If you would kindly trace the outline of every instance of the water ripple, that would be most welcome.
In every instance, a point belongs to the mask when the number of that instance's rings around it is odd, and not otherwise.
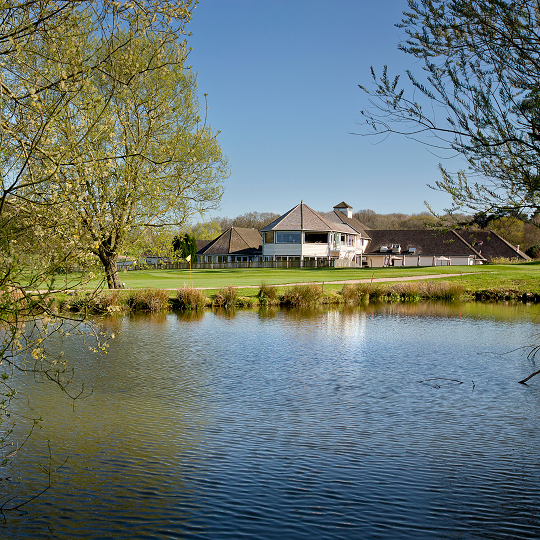
[[[30,513],[9,517],[0,534],[9,539],[84,539],[259,538],[263,539],[540,538],[540,431],[538,427],[540,391],[515,383],[531,367],[519,353],[502,356],[485,352],[510,350],[539,330],[532,317],[506,319],[491,307],[487,316],[477,316],[468,308],[446,308],[430,313],[386,306],[379,311],[277,312],[270,318],[244,311],[228,318],[208,313],[196,321],[172,315],[159,318],[133,317],[105,322],[117,335],[106,358],[89,357],[79,342],[68,343],[68,354],[84,382],[95,389],[93,395],[73,409],[47,385],[29,386],[27,392],[45,418],[53,418],[29,444],[29,452],[18,461],[25,479],[22,489],[31,492],[44,481],[33,467],[47,437],[52,440],[56,459],[70,456],[53,489],[33,504]],[[432,377],[442,384],[421,383]]]

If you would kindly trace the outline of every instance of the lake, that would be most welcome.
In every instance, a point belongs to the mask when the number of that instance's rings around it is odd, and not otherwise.
[[[53,488],[18,512],[9,512],[0,528],[0,537],[11,539],[238,539],[540,538],[540,375],[524,386],[517,382],[538,368],[519,347],[539,340],[540,307],[520,305],[419,303],[336,310],[273,310],[125,316],[101,320],[103,331],[116,334],[106,355],[96,356],[75,336],[60,345],[76,370],[76,379],[93,393],[73,406],[52,384],[23,383],[17,409],[24,414],[28,398],[34,414],[44,417],[43,428],[36,431],[12,468],[7,485],[15,485],[18,474],[23,477],[18,500],[41,490],[47,481],[36,465],[47,460],[47,439],[56,465],[69,458],[55,475]]]

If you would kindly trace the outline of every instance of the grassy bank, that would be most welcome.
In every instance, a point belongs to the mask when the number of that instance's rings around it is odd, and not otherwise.
[[[103,288],[103,282],[97,278],[90,281],[70,294],[57,298],[57,309],[83,312],[154,311],[170,308],[191,309],[213,306],[247,306],[263,304],[296,305],[315,303],[324,304],[351,303],[353,297],[358,296],[358,301],[410,301],[422,299],[448,299],[446,290],[453,289],[452,298],[474,300],[509,300],[537,302],[540,297],[540,262],[469,266],[360,269],[334,269],[330,268],[312,269],[227,269],[205,270],[156,270],[121,272],[121,278],[127,290],[109,291]],[[81,275],[59,276],[58,282],[65,286],[66,282],[80,283]],[[406,278],[418,278],[418,281],[407,281]]]
[[[239,288],[230,284],[218,289],[201,289],[189,286],[181,287],[175,291],[156,288],[146,288],[114,291],[102,290],[97,293],[77,291],[58,300],[58,310],[91,313],[108,313],[132,311],[161,311],[169,309],[198,310],[210,307],[292,306],[335,305],[343,304],[354,305],[376,302],[417,302],[421,300],[456,300],[540,302],[540,290],[537,282],[531,287],[514,279],[509,288],[485,287],[486,280],[478,280],[479,288],[471,289],[460,276],[450,280],[432,279],[414,281],[404,281],[355,283],[335,284],[309,283],[290,285],[275,285],[266,283],[254,288]],[[532,279],[538,280],[536,273]]]
[[[354,280],[382,280],[406,277],[424,276],[428,280],[432,275],[464,273],[463,277],[459,276],[444,278],[453,281],[460,281],[471,294],[479,290],[498,289],[510,289],[522,292],[540,293],[540,262],[527,263],[468,266],[420,267],[364,269],[341,268],[242,269],[192,270],[148,270],[121,272],[120,279],[127,289],[154,288],[175,290],[185,286],[205,289],[209,289],[208,295],[232,283],[237,289],[249,287],[257,288],[263,283],[270,285],[282,285],[296,283],[325,282],[325,290],[340,290],[342,285],[334,282]],[[58,277],[59,284],[79,283],[80,275]],[[104,286],[103,280],[98,278],[88,282],[84,288],[89,290]]]

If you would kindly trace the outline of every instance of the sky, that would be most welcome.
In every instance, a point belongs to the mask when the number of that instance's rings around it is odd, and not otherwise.
[[[199,95],[208,94],[208,121],[215,130],[220,130],[219,140],[224,154],[228,157],[231,174],[225,181],[225,190],[219,211],[211,211],[211,216],[236,216],[251,211],[284,213],[302,201],[317,211],[328,211],[343,200],[356,210],[371,209],[378,213],[400,212],[409,214],[427,211],[423,201],[428,201],[436,212],[451,206],[451,197],[426,187],[440,178],[438,167],[441,158],[432,154],[425,146],[396,135],[383,140],[352,134],[364,132],[360,111],[368,106],[367,96],[357,85],[370,83],[370,65],[379,73],[386,64],[391,74],[404,73],[406,67],[420,73],[421,64],[396,49],[405,32],[395,27],[407,5],[406,0],[332,0],[200,0],[189,28],[191,32],[189,64],[198,74]]]

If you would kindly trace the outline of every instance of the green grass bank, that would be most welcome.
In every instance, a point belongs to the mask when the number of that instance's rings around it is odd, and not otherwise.
[[[214,306],[221,307],[267,305],[301,305],[355,303],[381,301],[417,301],[426,299],[494,301],[498,300],[540,302],[540,262],[529,263],[497,264],[484,266],[357,269],[226,269],[204,270],[155,270],[122,272],[121,279],[127,290],[111,291],[102,288],[97,295],[89,292],[103,286],[103,282],[96,278],[72,294],[59,299],[59,308],[64,310],[96,312],[133,311],[153,311],[170,308],[193,309]],[[70,283],[81,276],[60,276],[59,281]]]

